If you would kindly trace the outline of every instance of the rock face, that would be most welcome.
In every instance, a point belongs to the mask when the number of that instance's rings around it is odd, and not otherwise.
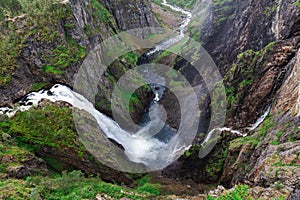
[[[159,25],[158,24],[151,11],[151,7],[150,0],[146,0],[126,1],[122,1],[114,0],[110,1],[106,0],[101,0],[101,3],[108,9],[115,19],[117,25],[120,30],[127,30],[139,28],[152,27],[156,27]]]
[[[46,164],[44,160],[35,156],[34,154],[26,150],[16,146],[9,144],[11,142],[7,141],[2,141],[4,142],[0,142],[0,163],[1,167],[0,178],[19,178],[17,179],[25,178],[28,176],[34,175],[36,174],[45,175],[49,174],[49,172]]]
[[[190,180],[197,183],[214,184],[218,182],[229,188],[241,183],[251,186],[250,193],[254,198],[268,198],[284,196],[294,199],[299,199],[300,164],[299,159],[300,141],[300,49],[300,18],[299,3],[294,0],[249,0],[213,0],[208,8],[209,14],[200,26],[194,21],[189,30],[192,37],[200,41],[213,58],[224,76],[224,81],[228,98],[228,114],[226,125],[240,130],[249,135],[243,138],[237,138],[226,132],[222,134],[216,146],[208,156],[202,159],[198,158],[200,143],[205,136],[199,135],[193,147],[180,159],[161,173],[165,176],[178,179]],[[123,30],[153,26],[158,26],[151,12],[150,0],[123,1],[93,0],[89,1],[75,0],[65,4],[51,4],[49,9],[56,12],[29,12],[18,5],[17,16],[10,16],[0,25],[1,33],[0,63],[3,67],[0,72],[0,105],[7,104],[19,98],[30,91],[56,83],[72,85],[73,76],[78,70],[87,53],[107,38]],[[76,146],[68,149],[51,147],[47,144],[36,153],[40,156],[59,160],[63,169],[71,167],[95,174],[100,173],[104,180],[128,183],[132,181],[130,176],[113,170],[91,159],[87,153],[79,154],[73,151]],[[128,59],[118,58],[99,79],[99,87],[95,96],[97,108],[108,115],[112,115],[110,105],[111,94],[117,80],[129,69],[135,66],[136,53],[132,52]],[[31,154],[27,160],[18,161],[16,165],[9,165],[16,157],[1,156],[1,162],[7,163],[5,175],[13,177],[22,178],[35,173],[35,167],[46,173],[45,163]],[[161,59],[162,63],[175,61],[174,68],[181,71],[192,84],[202,80],[184,60],[171,55],[165,59]],[[143,88],[135,92],[140,100],[134,105],[133,118],[137,122],[143,109],[152,97],[148,89]],[[161,103],[166,105],[172,116],[168,116],[169,123],[174,129],[178,127],[179,117],[173,106],[179,107],[177,102],[171,94],[167,93]],[[253,130],[248,128],[270,107],[270,113],[262,124]],[[16,130],[15,136],[19,138],[25,131]],[[209,101],[205,96],[203,107],[207,108]],[[100,60],[104,58],[100,49],[98,56]],[[38,134],[35,143],[41,142]],[[209,119],[206,109],[204,119]],[[147,33],[142,33],[138,36],[145,37]],[[111,152],[104,151],[108,157]],[[71,141],[78,142],[78,137]],[[110,164],[115,164],[112,159]],[[208,2],[204,0],[198,3]],[[34,15],[29,13],[39,13]]]
[[[165,171],[166,175],[178,178],[191,178],[195,181],[214,183],[218,180],[226,187],[232,187],[240,182],[252,186],[251,192],[255,198],[266,198],[287,196],[294,190],[293,195],[297,195],[297,180],[299,180],[299,158],[297,157],[299,148],[299,90],[299,71],[300,13],[299,8],[294,1],[222,1],[215,0],[209,8],[212,12],[201,25],[201,34],[199,39],[215,61],[224,77],[228,101],[228,114],[226,126],[235,128],[249,134],[249,137],[234,139],[230,137],[223,137],[213,151],[204,159],[197,158],[198,151],[192,152],[189,157],[183,157],[175,164]],[[266,110],[270,107],[270,114],[262,125],[250,131],[251,126]],[[196,23],[192,23],[191,32],[192,37],[199,35],[194,27]],[[216,177],[208,173],[218,168],[220,166],[221,176],[218,172],[213,173]]]
[[[227,71],[239,53],[250,49],[257,51],[261,49],[271,42],[277,39],[284,39],[293,35],[299,25],[298,20],[299,20],[298,16],[299,12],[296,6],[292,4],[296,1],[291,0],[285,1],[274,1],[270,0],[264,1],[251,1],[243,0],[239,1],[235,0],[229,1],[213,0],[211,8],[211,12],[202,26],[200,39],[203,43],[203,47],[212,55],[223,74]]]
[[[22,14],[26,14],[11,20],[10,18],[0,25],[3,50],[1,53],[1,64],[4,68],[0,77],[6,77],[0,83],[0,105],[2,106],[20,98],[30,91],[35,91],[43,87],[49,87],[56,83],[61,83],[69,86],[73,85],[74,76],[78,71],[83,61],[91,50],[98,46],[101,42],[122,30],[132,29],[158,25],[150,10],[151,6],[148,0],[130,1],[103,1],[93,0],[89,1],[79,0],[71,1],[65,4],[60,3],[52,5],[50,0],[43,11],[33,5],[31,5],[39,15],[30,14],[28,10],[19,5],[17,13]],[[135,66],[134,61],[123,60],[116,58],[115,62],[107,69],[106,76],[99,77],[99,81],[102,86],[97,93],[101,95],[101,101],[96,103],[98,108],[106,114],[111,114],[110,109],[110,103],[111,95],[114,85],[123,74],[127,70]],[[137,119],[141,113],[140,111],[148,104],[151,96],[146,88],[140,88],[136,93],[141,101],[133,105],[139,109],[133,110],[133,118]],[[6,40],[16,43],[9,51],[5,51]],[[11,31],[19,34],[10,34]],[[100,59],[103,59],[100,51]]]

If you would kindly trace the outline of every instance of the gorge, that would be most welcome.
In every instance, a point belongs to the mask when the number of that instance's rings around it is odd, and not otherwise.
[[[299,199],[299,180],[300,79],[299,75],[300,59],[299,45],[300,37],[300,6],[297,0],[277,1],[241,0],[177,0],[139,0],[135,1],[81,0],[60,1],[52,0],[12,0],[0,2],[1,37],[0,62],[0,199],[206,199]],[[119,38],[124,47],[134,48],[117,57],[109,55],[103,44],[112,37]],[[98,66],[99,59],[103,63],[109,62],[106,70],[99,72],[93,68],[81,68],[87,63],[92,66]],[[134,34],[123,41],[121,35],[123,31]],[[122,52],[119,47],[111,47],[113,53]],[[208,69],[212,65],[217,69],[218,73]],[[152,46],[141,41],[154,42]],[[214,84],[209,82],[220,76]],[[97,60],[88,59],[92,54]],[[75,76],[79,80],[74,84]],[[198,63],[201,70],[197,72]],[[144,30],[136,32],[130,30]]]

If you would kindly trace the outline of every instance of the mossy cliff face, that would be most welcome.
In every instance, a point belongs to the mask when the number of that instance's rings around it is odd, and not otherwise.
[[[251,49],[255,51],[259,51],[268,44],[278,39],[285,39],[292,36],[296,31],[299,25],[298,20],[299,20],[298,16],[299,12],[296,5],[294,5],[295,0],[281,1],[274,1],[270,0],[264,1],[250,1],[244,0],[240,1],[236,0],[213,0],[211,5],[209,14],[204,22],[197,28],[193,29],[193,25],[197,27],[197,23],[191,23],[192,37],[202,42],[203,46],[213,57],[223,74],[225,74],[238,54],[247,50]],[[192,35],[200,35],[197,39]]]
[[[192,38],[202,42],[203,46],[210,54],[224,76],[228,105],[227,118],[225,126],[232,127],[250,135],[244,138],[233,139],[230,133],[224,133],[213,151],[204,159],[197,159],[198,150],[189,152],[177,162],[165,170],[166,175],[178,178],[190,178],[197,182],[207,181],[207,183],[219,183],[231,188],[236,184],[241,183],[250,185],[255,198],[267,198],[287,196],[299,185],[294,181],[298,175],[298,158],[295,152],[299,147],[298,141],[299,127],[299,75],[299,44],[300,38],[299,19],[299,7],[295,1],[219,1],[215,0],[210,7],[211,13],[198,29],[193,28],[196,23],[192,20],[190,29]],[[251,131],[249,127],[270,107],[270,114],[262,125]],[[177,58],[175,65],[188,66],[183,59]],[[189,69],[185,66],[184,71]],[[215,171],[220,168],[221,172]]]
[[[106,39],[122,30],[152,26],[158,26],[150,11],[150,6],[148,1],[122,1],[122,5],[118,2],[107,2],[95,0],[84,1],[80,0],[63,2],[52,0],[46,0],[42,3],[38,1],[21,1],[15,0],[8,4],[2,3],[1,15],[2,19],[0,27],[1,31],[1,54],[0,58],[1,72],[0,90],[1,94],[0,101],[0,106],[14,101],[31,91],[40,89],[44,87],[49,87],[56,83],[62,83],[71,86],[73,85],[73,77],[77,72],[83,61],[90,51]],[[134,61],[135,53],[126,56],[133,59],[117,59],[109,68],[106,76],[99,77],[99,81],[103,85],[98,92],[102,97],[97,108],[110,115],[110,101],[112,89],[119,78],[123,75],[125,71],[137,65]],[[146,87],[138,90],[136,93],[140,101],[135,103],[133,107],[138,109],[132,109],[133,117],[137,119],[144,107],[149,101],[149,89]],[[126,5],[126,13],[119,11],[125,9],[124,5]],[[119,20],[125,20],[126,24],[122,24]],[[131,17],[131,15],[138,16],[143,17]]]

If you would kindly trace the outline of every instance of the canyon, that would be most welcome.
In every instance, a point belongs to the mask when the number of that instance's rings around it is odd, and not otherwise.
[[[0,2],[1,33],[0,66],[0,137],[0,198],[16,198],[27,199],[34,194],[40,199],[49,198],[49,194],[31,179],[49,179],[53,173],[66,178],[66,171],[81,170],[85,177],[98,175],[105,182],[126,185],[117,194],[98,191],[91,199],[119,199],[123,197],[142,199],[232,199],[235,194],[241,199],[299,199],[299,184],[300,74],[300,53],[299,49],[300,33],[300,4],[295,0],[278,1],[240,0],[214,0],[186,1],[187,8],[181,9],[182,1],[158,1],[140,0],[132,1],[102,0],[38,1],[14,0],[9,3]],[[144,130],[159,128],[162,120],[166,130],[162,138],[158,136],[151,141],[130,139],[136,127],[127,121],[128,116],[119,119],[125,123],[115,124],[119,116],[114,113],[112,101],[117,83],[129,71],[133,71],[132,83],[127,80],[128,87],[135,86],[134,68],[147,62],[170,67],[162,72],[172,78],[164,80],[182,93],[185,84],[174,71],[182,75],[192,87],[197,97],[200,123],[193,124],[195,116],[185,122],[191,127],[197,126],[196,136],[190,131],[175,135],[186,113],[192,113],[192,105],[184,107],[172,90],[160,84],[143,84],[131,94],[118,93],[121,103],[117,105],[119,113],[128,113],[134,124],[140,125],[142,119],[146,119]],[[111,37],[132,29],[140,30],[133,35],[138,40],[131,42],[136,49],[116,58],[97,79],[96,88],[88,87],[93,80],[82,83],[85,87],[74,84],[74,79],[90,55],[104,62],[109,58],[101,45]],[[216,74],[206,70],[201,74],[193,67],[208,53],[221,77],[211,90],[207,81]],[[185,134],[193,139],[186,143],[177,143],[172,149],[159,154],[159,158],[152,158],[152,149],[161,148],[168,142]],[[162,194],[147,192],[139,194],[125,188],[144,188],[138,180],[149,179],[151,184],[160,184]],[[172,32],[171,40],[161,37],[153,48],[140,48],[139,40],[154,40],[163,28]],[[16,185],[25,180],[31,184],[20,188],[23,198],[13,191],[12,180]],[[88,88],[93,88],[93,96],[80,97],[88,92]],[[65,97],[71,94],[80,99],[75,102]],[[223,127],[215,125],[219,119],[224,119]],[[107,131],[99,131],[98,126],[103,127],[110,125]],[[155,170],[147,170],[147,164],[155,166]],[[101,145],[96,148],[92,145],[91,140]],[[161,73],[157,68],[150,77]],[[197,49],[192,42],[203,45]],[[105,158],[105,164],[98,161]],[[144,131],[139,136],[146,136]],[[96,73],[91,71],[89,77]],[[94,105],[88,106],[91,101]]]

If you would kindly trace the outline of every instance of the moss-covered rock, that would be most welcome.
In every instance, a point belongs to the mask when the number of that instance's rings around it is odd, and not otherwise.
[[[86,139],[84,135],[80,138],[74,123],[74,114],[71,108],[64,107],[60,107],[56,105],[45,103],[43,108],[34,108],[28,111],[18,113],[12,118],[0,122],[1,130],[11,135],[17,143],[17,145],[31,152],[39,156],[43,158],[50,169],[59,172],[66,170],[79,169],[92,174],[99,174],[103,180],[129,183],[133,180],[129,175],[116,171],[107,166],[116,165],[117,160],[112,159],[110,164],[105,165],[101,163],[95,158],[91,154],[87,149],[87,147],[82,144],[81,140],[89,141],[89,135],[92,135],[91,131],[96,131],[99,129],[90,129],[94,127],[98,127],[95,119],[91,115],[79,110],[75,117],[85,118],[85,122],[90,121],[84,125],[80,130],[81,133],[87,132],[88,134]],[[113,153],[109,145],[113,145],[102,133],[98,133],[99,137],[102,136],[98,142],[99,147],[95,147],[100,155],[112,156]],[[5,157],[11,155],[5,151],[6,147],[4,146],[3,154]],[[23,154],[20,153],[20,159],[23,159]],[[93,143],[97,142],[94,137]],[[122,155],[121,149],[118,153]],[[118,158],[116,155],[112,158]]]

